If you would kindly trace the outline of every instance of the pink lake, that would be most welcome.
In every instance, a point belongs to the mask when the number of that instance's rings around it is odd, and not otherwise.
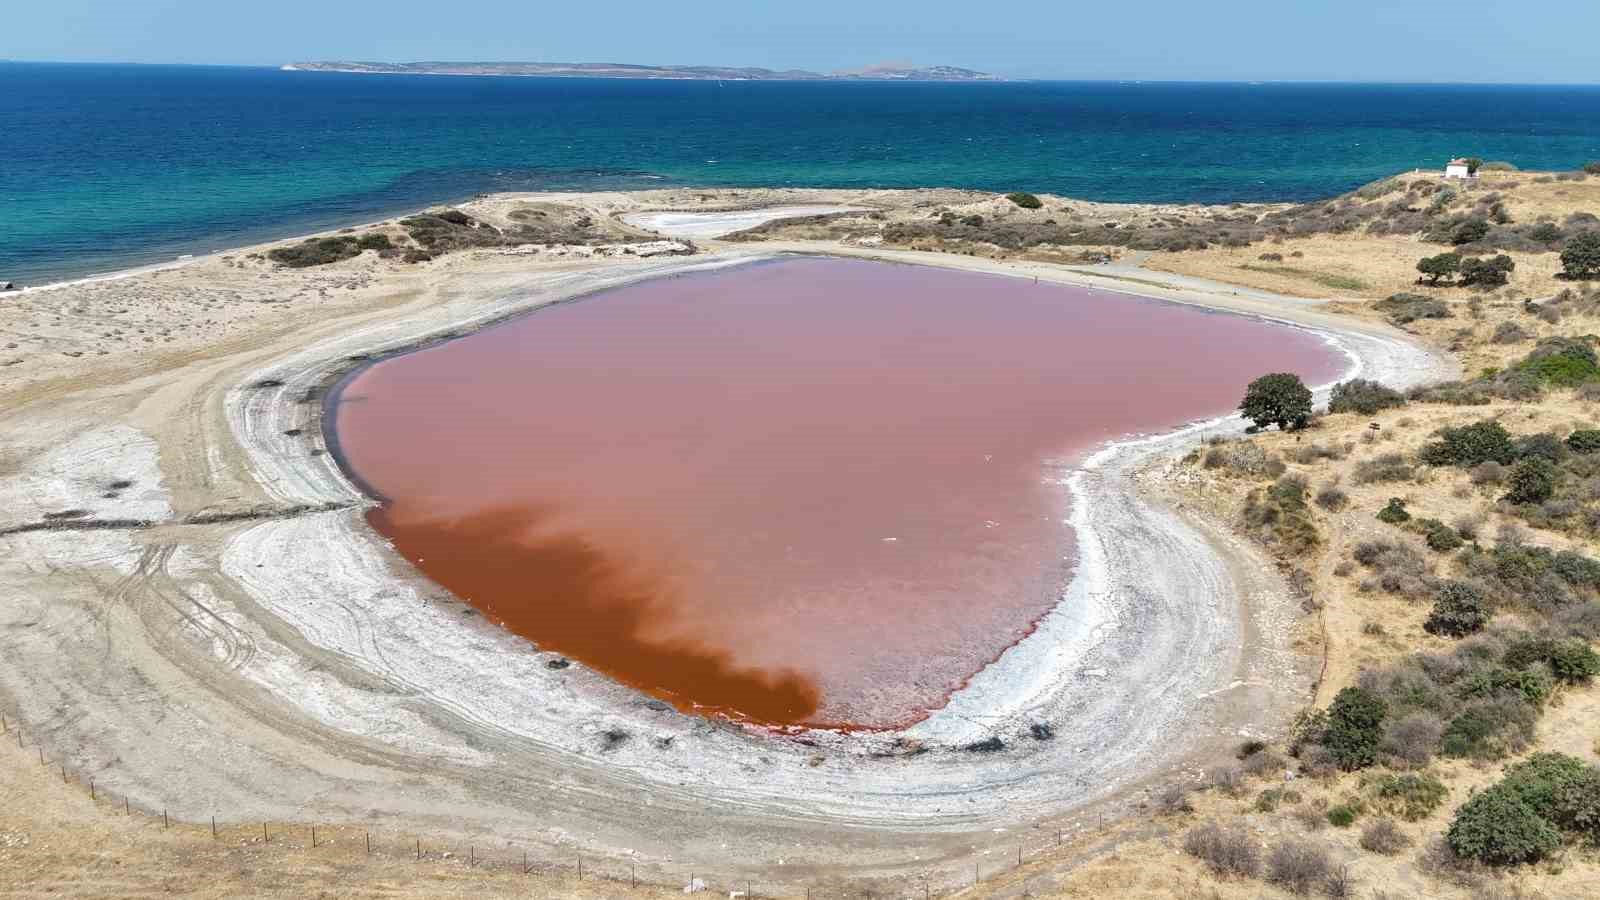
[[[1313,385],[1337,378],[1345,359],[1314,334],[1267,322],[1093,290],[931,268],[823,258],[797,258],[657,280],[605,292],[371,365],[348,380],[335,399],[333,426],[345,465],[386,502],[369,521],[425,574],[515,633],[687,710],[764,723],[880,728],[915,723],[1018,640],[1057,602],[1073,569],[1068,495],[1060,480],[1074,459],[1108,439],[1230,412],[1250,379],[1267,372],[1291,370]]]

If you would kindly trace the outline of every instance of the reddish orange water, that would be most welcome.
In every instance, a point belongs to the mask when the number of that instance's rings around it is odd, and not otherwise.
[[[1267,323],[1093,291],[931,269],[842,260],[796,259],[650,282],[545,311],[460,339],[381,362],[353,376],[338,398],[334,423],[346,464],[387,501],[370,521],[428,576],[515,632],[688,710],[723,713],[769,724],[818,723],[879,727],[916,721],[1023,635],[1056,602],[1070,573],[1069,499],[1058,481],[1068,460],[1111,436],[1158,429],[1232,408],[1249,379],[1268,371],[1300,371],[1311,384],[1336,376],[1341,360],[1314,336]]]

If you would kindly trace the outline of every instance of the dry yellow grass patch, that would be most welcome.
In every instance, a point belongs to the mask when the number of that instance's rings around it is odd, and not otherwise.
[[[1238,248],[1214,247],[1206,250],[1153,254],[1145,264],[1148,268],[1243,285],[1292,296],[1323,298],[1379,299],[1401,292],[1412,292],[1461,303],[1481,293],[1462,287],[1425,287],[1418,284],[1417,260],[1452,250],[1449,246],[1424,242],[1414,236],[1322,235]],[[1555,277],[1562,267],[1557,253],[1534,254],[1511,252],[1517,266],[1508,288],[1525,296],[1542,297],[1572,285]],[[1281,262],[1260,260],[1262,253],[1280,253],[1286,258]]]

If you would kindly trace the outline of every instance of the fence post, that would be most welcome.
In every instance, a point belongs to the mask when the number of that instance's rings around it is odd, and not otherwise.
[[[523,868],[522,874],[527,875],[530,870],[528,866],[527,858],[528,854],[524,849],[522,866]]]
[[[469,867],[475,867],[475,846],[469,845]]]
[[[311,844],[313,849],[317,847],[317,841],[315,828],[314,824],[310,826],[311,840]]]
[[[583,863],[582,856],[579,854],[577,862],[577,878],[580,882],[583,877]]]
[[[164,807],[163,812],[163,827],[166,828],[169,826],[167,811]]]
[[[370,856],[371,851],[370,830],[365,833],[366,850],[366,854]]]
[[[95,780],[92,776],[89,780],[89,787],[91,794],[91,800],[94,801],[97,799],[95,789]]]
[[[262,824],[263,832],[263,842],[266,843],[270,842],[267,823],[263,822]]]
[[[418,838],[416,842],[416,857],[417,861],[420,861],[421,857],[420,842],[420,838]]]

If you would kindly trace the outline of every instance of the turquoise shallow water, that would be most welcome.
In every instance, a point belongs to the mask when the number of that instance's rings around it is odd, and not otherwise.
[[[1569,168],[1600,157],[1600,87],[1042,83],[946,84],[641,81],[349,75],[240,68],[0,63],[0,279],[39,283],[366,219],[486,190],[707,185],[954,187],[1043,191],[1100,200],[1213,202],[1310,199],[1337,193],[1396,170],[1438,166],[1451,155],[1472,154],[1534,168]]]

